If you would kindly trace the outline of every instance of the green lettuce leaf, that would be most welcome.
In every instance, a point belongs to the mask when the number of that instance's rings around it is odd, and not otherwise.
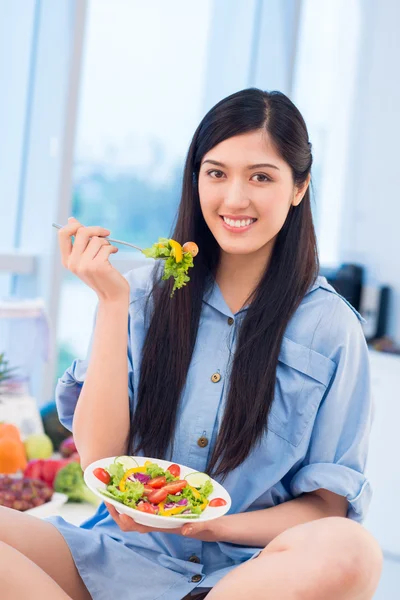
[[[203,497],[208,498],[208,497],[213,491],[213,486],[211,482],[211,480],[207,480],[199,489],[199,492]]]
[[[124,474],[124,467],[119,463],[112,463],[106,470],[108,471],[112,478],[111,484],[118,486]]]
[[[146,472],[152,479],[159,476],[163,476],[165,475],[165,471],[155,463],[153,463],[146,466]]]

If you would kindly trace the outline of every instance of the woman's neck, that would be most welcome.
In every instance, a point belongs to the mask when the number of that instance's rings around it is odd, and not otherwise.
[[[267,252],[263,248],[264,252],[260,252],[249,255],[235,255],[226,253],[221,251],[220,259],[216,274],[216,281],[227,304],[233,313],[238,312],[247,302],[255,290],[264,273],[270,257],[271,249]]]

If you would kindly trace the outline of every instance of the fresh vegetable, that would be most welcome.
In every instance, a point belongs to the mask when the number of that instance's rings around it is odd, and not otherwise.
[[[171,251],[170,256],[174,256],[177,263],[181,263],[183,256],[183,252],[182,247],[179,243],[174,240],[170,239],[169,243],[171,247]]]
[[[210,477],[206,474],[202,472],[195,472],[188,474],[185,478],[186,480],[192,487],[199,488],[204,485],[207,481],[210,481]]]
[[[167,471],[171,473],[173,477],[179,477],[180,475],[180,469],[179,465],[175,464],[171,464],[167,469]]]
[[[125,469],[129,469],[134,468],[139,466],[137,462],[133,457],[129,456],[119,456],[115,458],[114,462],[117,463],[121,464],[124,468]]]
[[[29,478],[38,479],[44,482],[51,487],[53,487],[55,478],[59,470],[61,469],[71,462],[79,462],[79,458],[76,453],[69,458],[55,459],[34,459],[29,461],[24,471],[24,476]]]
[[[136,505],[137,510],[151,514],[156,514],[157,512],[157,508],[148,502],[141,501]]]
[[[154,490],[151,494],[148,495],[148,499],[150,503],[158,504],[166,499],[168,495],[168,491],[162,488]]]
[[[197,244],[196,244],[193,242],[187,242],[182,246],[183,252],[188,252],[194,257],[198,254],[199,250]]]
[[[77,502],[88,502],[95,505],[99,505],[99,500],[87,487],[84,481],[82,468],[78,463],[70,462],[58,472],[54,484],[54,490],[67,495],[70,501]]]
[[[137,467],[125,469],[121,463],[114,462],[105,469],[110,477],[110,481],[105,487],[98,489],[102,494],[140,511],[167,517],[197,518],[204,511],[208,504],[208,495],[214,490],[209,476],[200,472],[194,480],[199,489],[189,484],[187,479],[179,479],[180,471],[179,465],[172,464],[165,470],[157,464],[147,460],[143,467]]]
[[[166,238],[159,238],[159,241],[149,248],[142,250],[146,257],[165,260],[163,280],[167,280],[172,276],[174,279],[174,285],[170,296],[173,297],[175,290],[183,287],[190,279],[187,275],[189,268],[193,267],[193,257],[198,253],[198,249],[194,242],[188,242],[182,247],[179,243],[174,240]],[[195,250],[194,246],[196,246],[197,252]],[[185,247],[191,249],[183,249]]]
[[[94,476],[98,478],[101,481],[106,484],[109,484],[111,480],[111,476],[110,475],[105,469],[101,468],[95,468],[93,472]]]
[[[214,498],[209,502],[209,506],[212,507],[217,507],[224,506],[228,503],[222,498]]]
[[[183,481],[177,480],[179,481],[171,482],[165,485],[164,489],[168,490],[168,494],[174,495],[181,491],[183,488],[187,486],[187,481]]]
[[[14,424],[0,423],[0,473],[5,474],[12,474],[25,469],[27,463],[27,459],[24,445],[21,439],[18,428]]]
[[[120,491],[125,491],[126,487],[127,480],[133,475],[139,473],[145,473],[147,468],[143,467],[136,467],[134,468],[128,469],[124,474],[121,479],[119,483],[119,487]],[[117,465],[119,464],[121,463],[117,463]]]
[[[163,474],[163,476],[159,476],[155,477],[154,478],[149,480],[147,484],[149,486],[156,489],[161,488],[166,485],[166,478]]]
[[[61,442],[59,449],[59,450],[61,454],[64,458],[67,458],[73,455],[73,454],[77,452],[77,449],[74,441],[73,436],[70,436]]]
[[[171,516],[180,514],[186,510],[187,510],[187,505],[176,505],[172,508],[166,508],[166,507],[165,503],[160,503],[159,506],[159,514],[162,516]]]

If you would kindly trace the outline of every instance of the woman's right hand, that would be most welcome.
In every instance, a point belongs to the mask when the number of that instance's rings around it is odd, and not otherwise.
[[[108,259],[110,255],[115,253],[119,250],[104,238],[111,232],[99,226],[93,226],[85,227],[75,219],[70,217],[66,226],[59,230],[59,243],[64,267],[68,269],[94,290],[101,301],[108,301],[125,300],[129,299],[129,282],[111,264]],[[72,244],[71,236],[75,236],[74,244]]]

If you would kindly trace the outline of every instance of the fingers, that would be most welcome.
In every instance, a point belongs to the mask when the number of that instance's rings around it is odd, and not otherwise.
[[[140,533],[159,532],[165,532],[166,530],[161,528],[157,528],[149,527],[141,525],[136,522],[132,518],[125,514],[120,514],[113,505],[106,502],[104,502],[110,514],[115,521],[118,525],[123,531],[135,531]],[[177,534],[182,534],[182,528],[178,527],[180,528],[168,529],[168,533]]]
[[[96,260],[103,262],[107,261],[110,255],[118,252],[118,248],[109,244],[107,245],[103,245],[100,249],[96,256]]]
[[[66,226],[59,230],[58,237],[59,235],[59,243],[63,265],[67,268],[69,260],[77,241],[79,246],[75,250],[75,255],[78,256],[78,250],[80,249],[82,253],[86,248],[89,242],[89,238],[95,236],[104,237],[110,234],[110,231],[99,226],[83,227],[80,222],[73,218],[69,218]],[[74,234],[76,238],[73,246],[71,238]]]
[[[108,510],[110,514],[122,531],[136,531],[140,533],[147,533],[155,530],[137,523],[131,518],[125,514],[119,514],[115,507],[109,503],[105,503]]]
[[[104,237],[93,236],[90,240],[84,238],[78,240],[80,229],[77,234],[72,250],[68,259],[68,267],[73,273],[76,267],[92,262],[91,261],[95,258],[102,246],[111,245]]]
[[[105,237],[109,234],[109,231],[105,229],[98,226],[91,226],[87,227],[81,226],[77,230],[75,236],[75,240],[73,245],[72,254],[78,256],[84,253],[91,242],[96,236],[99,241],[101,239],[105,241]]]

